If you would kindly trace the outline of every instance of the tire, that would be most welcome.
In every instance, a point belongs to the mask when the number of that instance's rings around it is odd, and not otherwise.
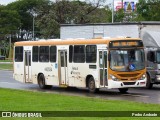
[[[128,89],[129,88],[119,88],[120,93],[127,93]]]
[[[39,78],[38,76],[38,84],[41,89],[51,89],[53,87],[50,85],[45,85],[45,78],[43,74],[40,74]]]
[[[147,89],[151,89],[153,87],[153,83],[152,85],[150,77],[147,73],[147,80],[146,87]]]
[[[95,88],[95,81],[93,77],[90,77],[88,83],[88,89],[90,93],[94,93],[99,92],[99,89],[97,88]]]

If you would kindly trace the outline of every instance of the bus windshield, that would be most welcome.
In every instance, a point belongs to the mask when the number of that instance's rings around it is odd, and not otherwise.
[[[119,49],[121,50],[111,50],[110,53],[111,57],[110,64],[110,68],[115,71],[122,71],[126,72],[129,71],[133,71],[140,70],[145,68],[144,50],[142,49],[130,49],[125,50]]]
[[[157,56],[156,54],[157,58],[156,56],[157,62],[158,63],[160,63],[160,51],[157,51]]]

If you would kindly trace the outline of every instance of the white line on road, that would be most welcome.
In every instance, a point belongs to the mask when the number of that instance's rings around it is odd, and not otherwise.
[[[11,84],[16,84],[18,83],[6,82],[0,82],[0,83]]]
[[[123,96],[127,96],[140,97],[149,97],[151,96],[140,95],[128,94],[122,94]]]

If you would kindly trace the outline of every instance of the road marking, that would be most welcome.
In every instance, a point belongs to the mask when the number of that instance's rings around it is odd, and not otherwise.
[[[11,84],[18,84],[16,83],[12,83],[14,82],[10,83],[12,82],[0,82],[0,83]]]
[[[140,95],[128,94],[122,94],[123,96],[127,96],[140,97],[146,97],[146,98],[151,96]]]

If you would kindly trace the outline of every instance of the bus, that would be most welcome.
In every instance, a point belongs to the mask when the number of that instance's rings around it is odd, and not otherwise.
[[[134,38],[118,37],[116,38],[107,38],[85,39],[76,39],[58,40],[54,39],[34,41],[29,41],[15,42],[14,47],[14,71],[13,75],[15,80],[25,83],[29,83],[38,84],[40,88],[44,89],[47,88],[52,88],[53,86],[66,87],[73,87],[86,88],[92,93],[97,92],[102,88],[108,89],[117,88],[122,93],[128,92],[128,88],[137,87],[146,87],[146,79],[145,56],[143,42],[138,38]]]
[[[145,46],[146,62],[146,66],[147,72],[146,76],[147,76],[146,88],[151,89],[153,86],[153,84],[160,84],[160,47],[152,46]]]

